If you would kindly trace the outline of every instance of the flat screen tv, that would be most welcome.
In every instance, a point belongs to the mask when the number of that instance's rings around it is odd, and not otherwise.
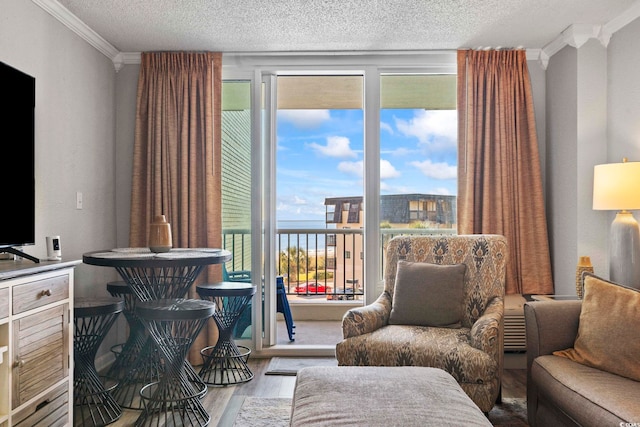
[[[35,244],[35,182],[34,159],[35,78],[0,61],[0,123],[2,146],[2,153],[0,157],[0,169],[2,176],[0,187],[0,252],[7,252],[19,255],[35,262],[40,260],[15,248]]]

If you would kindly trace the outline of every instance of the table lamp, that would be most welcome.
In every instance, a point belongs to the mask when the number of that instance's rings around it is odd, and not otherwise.
[[[609,254],[610,280],[617,283],[636,288],[640,288],[640,233],[638,223],[630,211],[640,209],[640,162],[628,162],[625,157],[622,163],[603,164],[594,166],[593,210],[619,210],[611,226]]]

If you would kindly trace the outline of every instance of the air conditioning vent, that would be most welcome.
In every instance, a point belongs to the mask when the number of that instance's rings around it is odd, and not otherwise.
[[[525,332],[524,309],[525,298],[520,295],[505,295],[504,337],[504,352],[522,352],[526,351],[526,337]]]

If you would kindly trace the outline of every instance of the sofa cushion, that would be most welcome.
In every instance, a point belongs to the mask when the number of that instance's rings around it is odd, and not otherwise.
[[[640,399],[640,383],[623,377],[577,363],[566,358],[549,355],[545,355],[536,358],[533,362],[531,369],[531,381],[535,384],[542,399],[553,405],[580,425],[603,425],[618,426],[622,421],[633,422],[640,419],[640,407],[637,403]]]
[[[584,299],[582,305],[577,336],[573,348],[555,352],[554,355],[565,357],[576,362],[629,378],[640,381],[640,364],[637,359],[640,352],[640,294],[638,290],[624,287],[602,279],[594,275],[584,273]]]
[[[390,324],[446,327],[457,328],[461,326],[464,278],[466,264],[442,265],[420,262],[411,262],[400,260],[397,266],[396,281],[393,296],[392,307],[389,320]]]

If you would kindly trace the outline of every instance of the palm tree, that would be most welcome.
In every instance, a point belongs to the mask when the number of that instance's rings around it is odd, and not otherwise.
[[[294,277],[294,281],[298,282],[298,275],[307,271],[307,259],[308,259],[306,251],[295,246],[287,247],[288,250],[280,251],[279,258],[279,274],[288,277],[288,281],[291,282]]]

